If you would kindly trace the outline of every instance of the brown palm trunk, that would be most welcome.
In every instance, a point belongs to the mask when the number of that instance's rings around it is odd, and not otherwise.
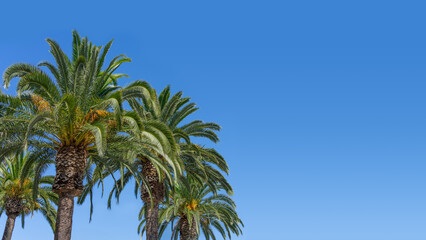
[[[182,220],[181,218],[180,227],[180,240],[196,240],[198,237],[198,232],[197,234],[195,219],[192,219],[191,226],[190,225],[188,220],[185,216]]]
[[[83,187],[84,172],[87,162],[87,152],[84,147],[68,146],[62,146],[58,151],[55,160],[56,174],[53,186],[52,187],[53,191],[59,195],[57,216],[54,239],[57,240],[71,240],[73,210],[74,208],[74,197],[78,196],[82,193]]]
[[[146,226],[147,240],[158,240],[158,231],[159,225],[158,221],[159,215],[159,204],[153,204],[152,208],[149,206],[151,206],[148,202],[147,209],[147,217]]]
[[[55,240],[67,240],[71,239],[72,225],[72,221],[74,205],[74,194],[72,193],[59,193],[58,210],[57,214],[56,225],[54,237]]]
[[[11,240],[11,238],[15,223],[15,218],[16,220],[17,215],[8,215],[7,219],[3,236],[2,240]]]
[[[159,205],[164,199],[164,183],[159,181],[159,176],[153,164],[148,161],[143,161],[142,173],[146,180],[149,186],[151,192],[151,197],[148,191],[144,185],[142,185],[141,190],[141,198],[147,206],[146,223],[146,240],[158,240],[158,232],[159,224],[158,219],[159,209]],[[152,196],[152,205],[151,202],[151,198]]]
[[[10,198],[6,200],[5,208],[6,212],[6,214],[8,217],[6,223],[4,232],[2,240],[10,240],[11,238],[15,223],[15,221],[16,217],[20,214],[23,209],[22,199],[18,198]]]

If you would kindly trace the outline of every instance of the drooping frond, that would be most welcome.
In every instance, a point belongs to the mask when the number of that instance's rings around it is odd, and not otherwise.
[[[22,226],[24,226],[24,220],[26,215],[36,212],[41,212],[52,228],[54,230],[56,215],[56,211],[53,205],[57,203],[57,195],[52,192],[51,187],[53,180],[53,176],[42,176],[46,165],[52,162],[52,151],[48,149],[32,149],[35,151],[31,151],[26,154],[19,152],[9,157],[3,157],[0,166],[0,209],[8,209],[6,202],[11,199],[15,199],[15,201],[20,201],[22,208],[20,214],[22,222]],[[40,162],[44,167],[40,168]]]
[[[189,227],[196,230],[198,236],[202,231],[207,239],[216,239],[213,229],[215,229],[221,234],[224,239],[232,237],[232,233],[238,236],[242,233],[243,224],[236,211],[236,205],[232,199],[227,195],[215,193],[206,184],[201,184],[189,177],[184,178],[180,178],[179,182],[174,187],[169,196],[169,201],[163,203],[163,206],[160,211],[160,233],[162,234],[167,226],[171,223],[172,234],[172,238],[177,239],[181,231],[188,231],[187,227],[184,228],[183,222],[189,222]],[[137,231],[140,233],[144,231],[144,221],[142,221]],[[143,216],[139,215],[140,221]]]

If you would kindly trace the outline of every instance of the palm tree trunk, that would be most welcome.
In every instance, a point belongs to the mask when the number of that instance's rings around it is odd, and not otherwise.
[[[7,219],[3,236],[2,240],[11,240],[11,238],[15,223],[15,220],[17,216],[16,214],[11,214],[13,215],[8,215]]]
[[[198,232],[197,234],[195,219],[192,219],[191,226],[191,228],[188,220],[185,216],[182,220],[181,218],[180,235],[180,240],[197,240],[198,236]]]
[[[66,145],[68,146],[62,146],[57,152],[55,160],[56,174],[54,182],[52,186],[53,191],[59,195],[59,199],[55,231],[54,240],[70,240],[71,238],[74,203],[74,197],[78,196],[82,193],[83,187],[84,172],[87,162],[87,152],[84,148],[76,146]]]
[[[158,240],[158,234],[159,224],[158,219],[159,209],[159,205],[164,199],[164,182],[159,182],[159,176],[156,169],[152,163],[148,161],[144,161],[142,169],[142,174],[145,178],[148,184],[150,189],[151,195],[149,193],[145,185],[142,185],[141,190],[141,198],[147,206],[146,223],[146,240]],[[151,198],[152,196],[152,205],[151,202]]]
[[[7,198],[5,205],[6,215],[8,216],[5,227],[4,234],[2,240],[10,240],[11,238],[15,223],[15,221],[16,217],[20,214],[23,209],[23,206],[22,199],[13,197],[11,198]]]
[[[71,238],[72,226],[72,221],[74,205],[74,194],[72,193],[60,193],[59,195],[58,208],[55,231],[54,239],[57,240],[70,240]]]
[[[159,204],[153,204],[152,208],[151,209],[151,204],[148,203],[147,206],[147,213],[146,230],[147,240],[158,240],[158,231],[159,225],[158,221],[159,215]]]

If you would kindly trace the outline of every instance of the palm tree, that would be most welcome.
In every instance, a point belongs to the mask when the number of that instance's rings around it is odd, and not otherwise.
[[[191,102],[189,97],[182,97],[183,93],[179,91],[171,97],[170,87],[168,86],[162,90],[157,99],[157,94],[154,89],[150,89],[150,101],[145,100],[143,105],[139,105],[133,101],[131,103],[132,108],[141,115],[153,119],[163,122],[172,131],[175,142],[179,144],[179,156],[188,174],[192,174],[197,179],[202,179],[207,180],[216,177],[218,181],[222,180],[227,191],[232,191],[231,187],[225,183],[227,183],[219,171],[215,172],[211,169],[207,169],[213,164],[223,172],[228,173],[229,169],[225,160],[217,151],[212,148],[205,148],[192,142],[190,138],[198,137],[210,140],[214,143],[218,143],[219,139],[216,133],[222,128],[217,124],[212,122],[204,122],[200,120],[194,120],[186,124],[182,124],[189,116],[198,110],[195,103]],[[214,184],[218,183],[215,180]]]
[[[196,144],[190,143],[180,143],[180,149],[181,151],[179,156],[183,162],[185,167],[185,171],[186,175],[196,181],[200,184],[204,184],[208,185],[211,190],[216,193],[219,189],[224,190],[230,195],[234,194],[231,186],[226,179],[222,172],[229,174],[229,170],[226,162],[222,155],[213,148],[208,148],[200,146]],[[223,166],[218,168],[222,171],[220,171],[215,168],[218,166]]]
[[[166,191],[173,185],[173,178],[168,175],[171,173],[176,173],[175,166],[165,164],[164,158],[168,156],[172,158],[177,154],[177,159],[176,166],[183,165],[187,171],[187,174],[191,175],[200,182],[207,180],[213,190],[220,181],[222,187],[232,193],[232,188],[226,181],[222,174],[210,165],[213,164],[219,167],[223,171],[228,172],[228,166],[222,156],[213,149],[209,149],[201,147],[191,142],[191,137],[203,137],[215,142],[219,141],[215,131],[220,130],[220,126],[214,123],[206,123],[200,120],[196,120],[184,125],[180,125],[188,116],[197,110],[195,103],[190,103],[190,98],[186,97],[182,98],[182,91],[171,96],[170,87],[165,88],[158,97],[156,92],[150,85],[146,84],[144,94],[141,103],[135,99],[128,100],[133,110],[132,114],[134,118],[143,123],[155,124],[158,129],[161,129],[162,135],[167,137],[167,145],[173,146],[178,144],[174,151],[167,151],[166,155],[156,154],[162,161],[156,161],[144,155],[138,155],[135,164],[145,184],[141,184],[140,191],[142,201],[150,206],[147,210],[145,215],[146,219],[146,240],[158,240],[158,223],[159,205],[164,200]],[[117,198],[122,189],[120,186],[114,187],[108,200],[109,208],[111,199],[114,193]],[[127,183],[133,174],[129,172],[122,174],[121,181]],[[142,132],[133,132],[134,136],[146,136],[145,131],[150,128],[145,127]],[[174,177],[180,176],[175,174]]]
[[[147,215],[149,230],[147,236],[147,240],[154,240],[158,239],[158,215],[159,203],[164,200],[165,188],[165,182],[172,183],[174,176],[179,176],[182,172],[182,164],[177,156],[179,150],[172,131],[169,128],[163,121],[149,116],[146,110],[140,108],[135,111],[128,112],[124,112],[123,115],[130,127],[121,129],[130,136],[133,141],[122,149],[131,152],[130,157],[132,164],[117,164],[115,170],[120,172],[121,178],[116,182],[107,202],[110,209],[112,196],[116,197],[118,202],[119,195],[127,183],[134,177],[136,183],[135,195],[140,189],[141,198],[144,202],[151,204]],[[144,95],[142,99],[150,101],[153,91],[149,84],[142,81],[140,85],[145,85]],[[107,158],[116,158],[116,164],[118,159],[123,159],[127,157],[114,156],[107,154]],[[133,99],[128,101],[132,105],[142,106],[135,100]],[[86,193],[91,192],[89,189]],[[113,152],[121,152],[116,150]]]
[[[181,240],[194,240],[198,239],[201,229],[206,239],[216,239],[213,232],[212,227],[219,231],[225,240],[227,236],[231,238],[232,233],[238,235],[242,234],[242,228],[243,224],[235,209],[236,205],[229,196],[222,194],[215,193],[207,184],[201,184],[189,177],[181,178],[175,186],[169,197],[169,201],[164,202],[163,206],[160,211],[160,237],[171,222],[173,228],[172,239],[177,239],[179,235]],[[140,225],[138,230],[143,232],[146,229],[142,228],[145,220],[143,220]],[[140,216],[144,213],[144,209],[142,209]]]
[[[106,55],[111,46],[112,40],[103,47],[98,47],[89,42],[87,38],[81,38],[77,32],[73,31],[72,56],[70,59],[55,41],[47,39],[52,54],[57,65],[45,61],[36,66],[29,64],[15,64],[6,69],[3,78],[5,87],[9,86],[10,81],[16,77],[20,78],[17,87],[18,97],[1,95],[0,100],[4,106],[8,108],[9,114],[0,119],[0,131],[11,141],[18,137],[23,137],[25,146],[46,148],[50,148],[56,152],[55,162],[56,174],[52,190],[59,195],[58,210],[58,215],[56,223],[55,240],[67,240],[71,239],[72,218],[74,206],[74,197],[79,196],[83,190],[83,182],[88,155],[103,155],[106,150],[106,140],[111,129],[121,127],[122,102],[129,98],[137,97],[139,92],[137,82],[125,88],[121,88],[115,84],[117,79],[126,75],[113,73],[124,61],[129,63],[130,59],[122,55],[114,57],[104,69]],[[23,144],[15,142],[4,147],[9,150],[19,148]],[[42,70],[40,66],[46,67],[54,78]]]
[[[53,193],[51,187],[54,177],[52,176],[42,176],[45,167],[35,163],[47,159],[49,163],[53,163],[52,154],[47,151],[42,151],[37,153],[31,152],[25,155],[21,152],[10,158],[4,158],[0,165],[0,216],[5,210],[7,217],[6,224],[2,240],[10,240],[14,226],[16,217],[21,215],[23,228],[24,224],[24,220],[26,215],[35,211],[41,212],[47,220],[53,232],[55,228],[56,211],[52,204],[56,204],[58,199],[57,195]]]

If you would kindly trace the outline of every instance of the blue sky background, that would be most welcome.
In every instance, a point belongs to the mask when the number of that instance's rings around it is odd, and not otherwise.
[[[235,190],[234,198],[238,205],[238,211],[245,223],[244,236],[235,239],[254,240],[273,239],[286,240],[426,240],[426,29],[425,5],[422,1],[126,1],[75,1],[1,1],[0,71],[15,62],[37,63],[41,60],[51,60],[45,38],[54,38],[69,53],[71,45],[71,30],[76,29],[99,45],[115,38],[109,57],[124,53],[134,61],[121,67],[121,71],[131,76],[121,84],[144,78],[159,90],[170,83],[174,91],[182,90],[202,108],[196,113],[196,118],[220,123],[223,128],[217,148],[227,159],[231,170],[229,179]],[[137,239],[137,216],[141,203],[133,195],[130,187],[112,210],[106,210],[106,198],[96,197],[94,217],[90,225],[88,203],[76,207],[74,216],[73,239]],[[25,231],[17,224],[13,239],[53,240],[52,233],[43,218],[37,215],[27,219]],[[4,231],[5,215],[0,220],[0,231]]]

